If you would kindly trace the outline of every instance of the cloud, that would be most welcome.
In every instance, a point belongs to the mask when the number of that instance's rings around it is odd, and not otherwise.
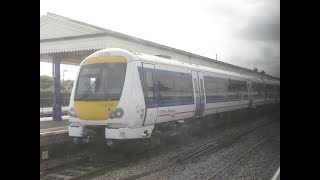
[[[259,70],[265,70],[266,73],[277,77],[280,77],[280,52],[279,47],[275,47],[267,46],[269,47],[261,48],[260,51],[261,55],[261,59],[258,60],[260,61],[256,61],[258,66],[262,69]]]
[[[232,30],[233,40],[234,43],[229,53],[231,54],[233,60],[236,60],[237,65],[246,67],[253,70],[253,67],[257,67],[259,71],[264,70],[268,74],[276,77],[280,77],[280,7],[279,0],[260,0],[258,1],[247,1],[246,7],[247,11],[246,18],[244,18],[238,22],[234,22]]]
[[[253,19],[243,28],[235,32],[235,35],[241,38],[248,39],[246,40],[261,41],[268,41],[278,43],[280,40],[280,27],[279,16],[268,16],[266,17],[257,17]]]
[[[100,1],[94,0],[90,1],[79,1],[71,0],[67,2],[60,0],[51,1],[41,0],[40,14],[47,11],[88,23],[154,42],[191,52],[197,54],[213,58],[218,54],[218,59],[225,62],[251,69],[256,66],[259,70],[264,70],[268,74],[279,77],[280,73],[280,0],[203,0],[198,2],[194,1],[170,1],[166,0],[159,2],[152,2],[145,0],[136,2],[122,0],[113,2]],[[77,9],[74,9],[74,3],[77,3]],[[112,7],[105,11],[105,7]],[[84,10],[89,13],[83,14]]]
[[[260,71],[264,70],[266,74],[277,77],[280,77],[280,50],[279,45],[275,44],[272,46],[270,46],[270,43],[253,42],[243,41],[238,41],[234,46],[232,51],[228,53],[232,54],[231,58],[227,61],[234,64],[240,66],[250,69],[253,69],[255,66]],[[234,48],[238,45],[238,49]]]
[[[259,0],[261,1],[256,1],[251,5],[253,6],[250,11],[248,18],[242,20],[243,24],[239,23],[240,25],[234,29],[234,33],[235,37],[241,38],[254,41],[274,42],[277,43],[280,41],[280,5],[278,0],[263,0],[265,1]]]

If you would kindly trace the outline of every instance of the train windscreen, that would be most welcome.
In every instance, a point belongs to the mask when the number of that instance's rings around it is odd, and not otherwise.
[[[81,67],[79,75],[76,89],[75,100],[82,100],[86,101],[91,100],[109,101],[120,100],[125,78],[127,63],[106,63],[104,64],[95,64],[85,65]]]

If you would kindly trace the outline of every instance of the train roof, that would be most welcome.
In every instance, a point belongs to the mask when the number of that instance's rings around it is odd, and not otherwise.
[[[280,85],[280,81],[274,81],[266,79],[264,80],[266,84],[279,85]]]
[[[146,54],[137,52],[133,52],[133,54],[137,55],[142,61],[145,61],[157,63],[174,66],[180,67],[184,67],[189,69],[198,70],[215,73],[226,75],[239,77],[242,78],[251,80],[253,82],[263,83],[264,82],[268,84],[274,84],[278,85],[281,83],[278,81],[276,81],[265,79],[261,77],[254,76],[246,74],[242,74],[235,72],[223,70],[205,66],[190,63],[174,59],[169,59],[157,56],[151,55]]]
[[[263,80],[252,76],[224,70],[208,67],[200,65],[190,63],[174,59],[167,59],[165,58],[152,55],[144,54],[145,53],[132,52],[136,55],[143,61],[146,61],[152,63],[156,63],[173,66],[182,67],[187,68],[193,70],[203,71],[220,74],[238,77],[240,78],[249,79],[255,81],[263,82]]]
[[[220,74],[225,75],[234,76],[239,78],[248,79],[254,82],[258,82],[260,83],[265,82],[269,84],[279,84],[280,82],[263,79],[260,77],[258,77],[246,74],[242,74],[235,72],[218,69],[190,63],[175,59],[169,59],[157,56],[151,55],[146,54],[138,52],[131,52],[127,50],[119,48],[110,48],[106,49],[100,50],[90,55],[86,58],[85,58],[81,64],[87,60],[88,59],[94,57],[115,55],[121,56],[125,56],[128,61],[128,62],[137,60],[146,61],[150,63],[156,63],[165,65],[181,67],[186,68],[193,70],[203,71]]]

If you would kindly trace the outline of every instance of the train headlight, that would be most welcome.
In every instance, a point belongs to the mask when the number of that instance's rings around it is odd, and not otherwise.
[[[109,114],[109,118],[111,119],[118,118],[122,118],[124,114],[124,110],[121,108],[117,108],[114,112],[110,112]]]
[[[69,116],[72,117],[77,118],[78,116],[76,111],[72,106],[69,110]]]
[[[109,117],[111,119],[117,118],[116,117],[116,113],[114,112],[110,112]]]
[[[117,108],[115,111],[115,112],[117,116],[117,118],[122,118],[124,114],[124,110],[121,108]]]

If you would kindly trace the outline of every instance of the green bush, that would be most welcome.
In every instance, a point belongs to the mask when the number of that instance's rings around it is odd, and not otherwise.
[[[40,98],[53,98],[54,94],[54,78],[53,78],[50,76],[45,75],[41,75],[40,78]],[[61,97],[70,97],[74,81],[72,80],[64,80],[66,81],[62,82],[61,89]]]
[[[41,75],[40,78],[40,89],[46,89],[50,88],[54,86],[54,78],[51,77],[46,75]]]
[[[51,89],[47,89],[49,90],[40,90],[40,98],[53,98],[54,96],[54,91]],[[69,91],[63,91],[63,90],[59,93],[61,93],[61,97],[69,97],[71,96],[71,92]]]
[[[70,97],[71,96],[71,92],[69,91],[63,91],[62,89],[61,93],[61,97]]]
[[[53,94],[54,94],[52,90],[40,90],[40,98],[53,98]]]

